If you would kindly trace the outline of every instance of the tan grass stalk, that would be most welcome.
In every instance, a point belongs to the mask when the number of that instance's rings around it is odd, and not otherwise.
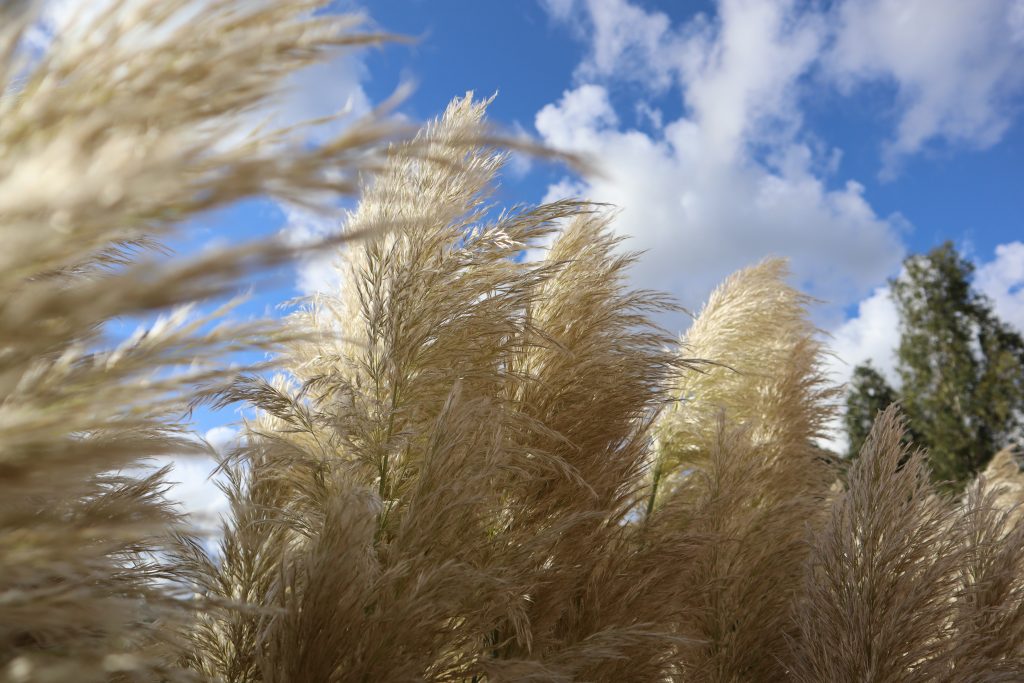
[[[828,524],[814,536],[813,548],[807,567],[804,596],[796,605],[796,619],[800,630],[792,665],[793,679],[800,681],[921,681],[962,679],[949,677],[948,647],[953,634],[959,569],[969,567],[967,550],[956,532],[956,508],[932,488],[923,452],[909,451],[903,442],[903,423],[894,405],[879,416],[860,455],[849,471],[847,489],[834,504]]]
[[[208,210],[263,193],[298,201],[315,192],[352,190],[354,173],[380,165],[380,155],[369,153],[393,129],[368,118],[316,150],[283,132],[231,137],[246,113],[267,105],[287,75],[324,57],[329,49],[377,40],[351,31],[354,19],[310,14],[321,3],[298,1],[251,4],[228,0],[111,2],[108,9],[73,24],[38,56],[25,52],[23,40],[34,16],[31,3],[3,3],[0,11],[0,217],[5,243],[0,255],[0,678],[15,680],[169,679],[184,674],[167,655],[184,612],[168,581],[175,575],[159,554],[181,525],[163,497],[162,471],[140,479],[120,474],[143,457],[197,450],[177,422],[200,385],[224,380],[232,373],[209,363],[222,352],[272,341],[280,335],[261,323],[228,328],[172,307],[235,288],[241,278],[293,255],[281,245],[265,243],[172,262],[138,264],[139,255]],[[121,343],[111,342],[104,326],[113,319],[164,314],[163,318]]]
[[[822,369],[824,349],[806,315],[807,298],[785,283],[785,263],[773,259],[732,276],[715,291],[682,342],[680,354],[694,355],[714,363],[698,372],[681,373],[672,391],[676,401],[664,411],[657,427],[658,446],[646,498],[645,513],[650,521],[674,520],[698,541],[690,563],[679,570],[678,582],[698,587],[687,610],[692,618],[680,625],[680,633],[704,643],[684,651],[678,663],[685,680],[779,680],[785,677],[781,662],[793,629],[787,608],[800,587],[802,561],[806,554],[802,529],[821,518],[834,473],[815,443],[834,408],[836,392],[826,381]]]
[[[983,483],[983,487],[995,496],[995,505],[1002,510],[1009,511],[1013,521],[1019,519],[1024,511],[1020,507],[1024,500],[1024,472],[1020,467],[1021,455],[1019,449],[1007,448],[1000,451],[994,455],[979,478]]]
[[[991,482],[983,476],[969,487],[961,506],[958,529],[965,554],[958,568],[959,584],[955,599],[954,633],[946,656],[945,679],[951,681],[1018,681],[1024,672],[1024,529],[1013,491],[1004,488],[1017,472],[1004,472],[1006,479],[995,478]],[[1011,453],[1003,452],[992,459],[997,466],[1006,460],[1016,469]],[[1000,472],[991,465],[986,471]]]
[[[507,432],[526,428],[504,398],[512,354],[522,347],[526,300],[544,268],[514,261],[515,255],[550,232],[552,220],[580,211],[578,204],[566,203],[507,213],[485,226],[483,204],[502,156],[470,143],[481,136],[483,106],[467,98],[456,102],[412,144],[426,151],[412,156],[409,145],[394,149],[388,167],[367,190],[347,229],[360,230],[387,223],[398,227],[347,250],[342,265],[346,291],[313,299],[308,310],[289,321],[293,330],[313,332],[308,341],[292,345],[287,355],[298,386],[252,382],[239,385],[234,394],[261,408],[265,415],[249,427],[246,480],[233,494],[237,522],[225,534],[223,565],[209,568],[211,595],[227,598],[242,595],[260,605],[278,605],[283,611],[231,647],[246,653],[243,665],[230,664],[217,643],[233,640],[233,614],[212,615],[200,651],[202,668],[241,681],[232,671],[245,669],[261,680],[392,680],[465,671],[475,657],[479,636],[517,605],[516,584],[507,580],[491,529],[501,517],[501,481],[512,468],[551,469],[553,465],[509,445]],[[247,569],[250,557],[274,557],[276,574],[255,576]],[[250,533],[240,522],[284,527],[285,541]],[[263,490],[282,492],[271,501],[255,496]]]
[[[527,549],[534,560],[526,617],[530,626],[530,640],[512,639],[509,627],[499,628],[495,640],[508,642],[496,651],[496,661],[486,662],[487,670],[503,681],[531,675],[544,680],[617,680],[631,676],[656,678],[663,675],[676,639],[671,627],[685,601],[679,599],[680,585],[668,578],[686,558],[687,544],[647,536],[633,522],[650,453],[650,423],[663,401],[668,379],[687,364],[674,355],[670,339],[650,322],[649,314],[673,307],[657,293],[629,290],[627,274],[636,257],[619,252],[620,240],[610,234],[610,216],[591,214],[574,218],[545,257],[558,271],[542,284],[528,312],[538,337],[525,347],[516,371],[525,378],[514,387],[518,409],[546,428],[526,438],[526,448],[556,456],[574,474],[570,478],[556,473],[516,481],[506,533],[512,546]]]

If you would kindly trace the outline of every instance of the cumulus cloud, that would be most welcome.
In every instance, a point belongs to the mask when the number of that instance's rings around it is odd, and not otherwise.
[[[577,69],[577,76],[584,79],[612,75],[641,82],[647,86],[663,90],[672,84],[674,74],[679,68],[683,45],[681,39],[672,29],[670,19],[661,12],[648,12],[624,0],[584,0],[576,3],[548,3],[557,5],[553,16],[569,17],[575,5],[584,10],[591,25],[585,29],[590,38],[588,54]],[[578,30],[584,30],[581,24],[577,24]]]
[[[852,377],[853,370],[857,365],[870,361],[873,367],[881,373],[891,386],[900,387],[900,381],[896,371],[896,351],[899,341],[899,317],[888,286],[876,288],[873,293],[858,304],[857,314],[837,327],[828,341],[834,355],[828,359],[827,373],[836,385],[846,385]],[[848,449],[848,441],[843,422],[843,414],[838,414],[828,427],[828,437],[821,444],[837,453],[845,453]],[[845,413],[845,407],[841,405],[841,411]]]
[[[1024,34],[1024,0],[982,0],[965,4],[954,0],[843,0],[830,6],[793,1],[719,0],[713,14],[700,14],[681,24],[628,0],[541,0],[554,20],[562,22],[586,44],[573,88],[539,111],[534,124],[542,138],[553,146],[594,154],[603,165],[604,177],[564,178],[548,188],[548,199],[577,193],[622,207],[618,229],[634,238],[629,246],[646,251],[639,273],[641,284],[669,290],[692,308],[729,272],[773,253],[791,258],[797,284],[833,304],[819,318],[833,329],[852,336],[857,328],[840,328],[844,309],[866,298],[868,316],[882,303],[875,288],[896,271],[905,253],[903,238],[909,226],[899,214],[881,215],[870,203],[861,182],[840,176],[841,150],[831,148],[806,127],[802,109],[816,89],[835,89],[854,97],[865,83],[892,84],[895,126],[883,160],[887,171],[934,140],[981,146],[997,141],[1010,121],[1010,104],[1022,85],[1021,41]],[[648,103],[636,104],[637,118],[653,124],[642,131],[628,128],[615,107],[617,89],[629,84],[656,96],[678,91],[684,114],[675,119],[647,116]],[[1015,304],[1014,292],[1001,296],[1002,307]]]
[[[631,37],[613,44],[638,54],[670,52],[660,63],[678,80],[687,113],[650,133],[624,128],[609,96],[626,61],[589,56],[590,70],[610,79],[600,83],[583,83],[537,113],[535,124],[544,141],[554,146],[592,154],[600,160],[605,175],[563,181],[549,188],[548,197],[577,193],[622,207],[617,229],[633,237],[629,247],[646,251],[639,273],[640,284],[674,292],[687,307],[697,308],[711,288],[730,272],[772,254],[790,257],[798,283],[841,307],[856,302],[896,268],[903,254],[900,217],[878,215],[864,197],[863,187],[854,181],[830,182],[836,154],[800,138],[799,82],[819,52],[825,34],[819,18],[797,14],[792,3],[761,3],[739,0],[722,2],[717,20],[698,19],[698,25],[672,29],[664,16],[651,25],[641,18],[642,10],[621,0],[590,0],[577,10],[590,12],[597,26],[601,12],[618,13],[618,30]],[[639,40],[647,46],[643,51],[632,44]]]
[[[979,266],[975,274],[975,286],[993,301],[996,314],[1002,319],[1024,333],[1024,243],[1016,241],[997,246],[994,259]]]
[[[837,383],[844,383],[848,381],[855,366],[869,361],[894,386],[899,386],[899,378],[896,372],[896,349],[899,343],[899,317],[888,286],[877,288],[874,293],[859,303],[856,315],[842,324],[833,332],[830,345],[835,355],[830,368],[831,375]]]
[[[708,147],[719,154],[731,159],[744,152],[743,147],[752,142],[788,142],[799,128],[801,117],[797,101],[797,85],[800,78],[812,65],[825,39],[824,23],[816,15],[796,13],[792,3],[768,3],[749,0],[722,0],[714,32],[702,32],[693,49],[701,58],[686,60],[681,74],[686,102],[707,139]]]
[[[835,86],[843,93],[856,96],[858,87],[868,84],[892,85],[894,89],[895,129],[884,151],[884,173],[892,175],[902,159],[936,140],[984,148],[998,141],[1011,123],[1015,100],[1024,89],[1024,0],[841,0],[825,10],[819,3],[798,3],[791,0],[718,0],[714,16],[698,14],[683,25],[673,26],[667,14],[647,10],[626,0],[541,0],[551,17],[570,26],[588,49],[575,74],[580,83],[604,79],[635,82],[660,92],[675,83],[683,89],[688,106],[713,112],[726,142],[753,116],[792,124],[800,119],[792,97],[794,76],[816,73],[819,87]]]
[[[772,168],[745,156],[723,159],[706,129],[690,118],[673,121],[658,138],[635,130],[619,131],[604,88],[590,85],[568,92],[559,103],[545,107],[537,116],[536,126],[547,143],[590,153],[601,159],[605,176],[585,179],[582,186],[568,180],[549,189],[549,199],[561,194],[580,194],[623,207],[617,229],[632,237],[629,247],[646,251],[639,273],[641,284],[674,292],[686,306],[697,307],[710,289],[728,273],[773,253],[790,257],[797,279],[817,294],[841,305],[852,303],[896,268],[902,256],[898,218],[880,218],[863,197],[863,188],[853,182],[832,190],[813,171],[812,154],[807,147],[795,144],[779,149],[779,163]]]

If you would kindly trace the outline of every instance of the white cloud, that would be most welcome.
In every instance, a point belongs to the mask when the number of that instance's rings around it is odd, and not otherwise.
[[[578,66],[577,77],[585,79],[614,74],[640,81],[649,87],[664,89],[672,84],[673,72],[679,67],[681,40],[672,30],[669,18],[661,12],[647,12],[625,0],[586,0],[586,7],[592,27],[589,56]]]
[[[286,223],[281,233],[287,243],[293,246],[304,246],[313,244],[339,232],[341,228],[341,210],[337,216],[286,203],[278,203],[285,216]],[[302,259],[296,266],[296,288],[305,295],[311,295],[318,292],[337,292],[341,284],[341,275],[333,265],[337,256],[332,248]]]
[[[897,130],[886,152],[888,171],[904,156],[921,150],[929,141],[937,138],[983,148],[997,142],[1011,123],[1012,99],[1024,88],[1024,1],[1015,0],[845,0],[834,13],[836,40],[826,59],[827,68],[845,90],[864,82],[888,81],[896,85],[898,105]]]
[[[633,238],[627,247],[646,251],[637,273],[641,285],[672,291],[687,307],[697,308],[712,287],[732,271],[773,254],[790,257],[798,284],[841,307],[859,300],[898,266],[903,254],[900,218],[878,216],[856,182],[830,183],[839,153],[801,140],[800,79],[811,69],[827,38],[823,16],[798,12],[794,2],[763,3],[750,0],[724,0],[714,21],[701,17],[674,29],[663,14],[648,13],[624,0],[579,0],[574,10],[593,27],[591,47],[577,77],[604,77],[605,83],[583,83],[537,113],[535,125],[542,138],[552,146],[590,153],[600,161],[604,175],[573,181],[566,179],[549,189],[548,198],[577,193],[623,208],[615,228]],[[648,133],[622,127],[608,92],[621,80],[654,80],[655,90],[668,75],[677,80],[687,114]]]
[[[859,303],[856,315],[835,328],[827,342],[834,355],[828,359],[826,370],[832,382],[843,387],[850,381],[854,368],[858,365],[869,361],[893,387],[900,387],[900,380],[896,371],[896,351],[899,341],[899,317],[888,286],[881,286]],[[840,411],[827,427],[828,437],[822,440],[822,445],[838,453],[846,453],[849,446],[844,424],[845,404],[841,400]]]
[[[902,159],[936,140],[984,148],[999,140],[1012,121],[1015,100],[1024,90],[1024,0],[842,0],[824,11],[820,4],[780,0],[719,0],[713,18],[700,13],[681,26],[673,26],[665,13],[646,10],[628,0],[541,0],[551,16],[569,26],[588,48],[575,74],[579,84],[605,79],[636,82],[655,92],[679,84],[695,117],[718,136],[724,151],[743,139],[743,130],[750,125],[800,125],[795,85],[800,77],[822,72],[815,85],[824,89],[834,85],[851,97],[862,84],[893,84],[895,92],[895,130],[884,151],[884,173],[893,174]]]
[[[576,89],[565,92],[557,105],[548,104],[536,115],[535,124],[538,130],[549,143],[561,148],[587,150],[600,144],[601,136],[618,125],[618,118],[609,101],[607,91],[604,87],[596,85],[584,85]]]
[[[732,158],[742,152],[742,146],[754,141],[789,140],[799,126],[801,117],[797,104],[797,81],[812,65],[825,39],[824,23],[814,14],[798,14],[790,2],[763,2],[755,0],[724,0],[720,3],[716,34],[711,41],[701,38],[702,58],[691,62],[682,72],[685,99],[708,142],[709,149],[726,158]]]
[[[1010,30],[1010,34],[1014,42],[1019,44],[1024,41],[1024,0],[1015,0],[1011,5],[1008,15],[1008,23]]]
[[[553,146],[593,154],[603,166],[604,175],[562,180],[548,188],[548,199],[575,193],[622,207],[617,229],[633,237],[628,247],[647,251],[637,271],[640,284],[674,292],[686,306],[697,307],[711,287],[731,271],[772,254],[790,257],[797,284],[834,305],[818,318],[844,335],[868,334],[869,316],[882,314],[876,288],[897,270],[904,253],[905,221],[898,215],[878,215],[856,179],[839,177],[842,154],[804,128],[803,102],[814,90],[836,87],[853,95],[860,84],[883,81],[894,83],[897,124],[885,163],[892,164],[936,139],[982,146],[999,138],[1009,121],[1007,104],[1022,84],[1021,38],[1024,34],[1024,0],[843,0],[829,8],[793,0],[719,0],[714,15],[698,15],[681,25],[627,0],[544,0],[551,17],[570,26],[587,47],[576,73],[577,85],[538,112],[535,125],[542,138]],[[655,96],[678,87],[685,114],[641,131],[627,128],[615,110],[611,94],[624,83],[639,84]],[[866,318],[843,328],[841,310],[867,297]],[[1004,307],[1017,305],[1019,290],[1006,290],[998,299]]]
[[[661,130],[664,125],[664,115],[661,109],[652,106],[643,100],[637,102],[634,108],[638,122],[648,124],[655,129]]]
[[[996,314],[1003,320],[1024,333],[1024,243],[1017,241],[997,246],[994,260],[979,265],[975,274],[975,286],[993,301]]]
[[[224,494],[217,486],[220,476],[213,476],[218,464],[211,456],[193,456],[153,458],[157,466],[171,464],[173,468],[167,479],[174,484],[169,491],[169,497],[180,504],[184,512],[188,513],[195,527],[205,533],[215,533],[219,527],[222,516],[227,514],[229,509],[228,502]],[[207,431],[204,437],[219,455],[224,455],[239,442],[240,432],[235,427],[221,426]]]
[[[228,426],[218,426],[207,431],[203,438],[218,452],[222,454],[237,445],[240,432],[237,428]]]
[[[286,127],[313,119],[338,116],[332,120],[307,131],[307,141],[314,143],[321,143],[340,133],[357,118],[370,112],[372,104],[361,84],[368,75],[361,53],[345,51],[337,54],[327,61],[314,64],[294,73],[285,81],[283,93],[279,104],[273,109],[270,121],[273,127]]]
[[[562,194],[578,194],[623,207],[616,229],[632,237],[627,247],[646,251],[636,275],[641,285],[673,292],[688,307],[697,308],[711,288],[732,271],[773,254],[790,257],[798,284],[841,306],[855,302],[897,267],[903,254],[898,217],[880,218],[863,197],[863,189],[854,182],[832,189],[817,175],[815,154],[808,146],[795,142],[774,145],[771,163],[757,162],[742,144],[730,154],[721,153],[719,130],[687,117],[672,122],[656,135],[619,128],[604,86],[586,85],[566,93],[559,103],[547,106],[537,115],[536,126],[546,143],[591,154],[600,160],[605,175],[585,178],[581,184],[567,180],[549,189],[549,199]]]
[[[896,372],[896,351],[899,341],[899,317],[889,289],[886,285],[875,290],[873,294],[859,303],[857,315],[842,324],[834,330],[829,344],[835,355],[829,369],[836,383],[844,383],[848,381],[855,366],[869,361],[894,386],[899,386],[899,378]]]
[[[541,3],[552,17],[562,20],[569,18],[575,6],[575,0],[541,0]]]

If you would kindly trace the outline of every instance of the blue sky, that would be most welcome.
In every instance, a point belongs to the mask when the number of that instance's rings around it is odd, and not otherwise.
[[[952,239],[978,263],[979,281],[1004,317],[1024,328],[1024,250],[1022,172],[1024,129],[1020,122],[1024,88],[1024,1],[1012,0],[844,0],[836,2],[745,0],[698,2],[639,0],[530,0],[474,2],[455,0],[376,0],[365,4],[337,3],[335,9],[362,9],[375,27],[413,37],[414,42],[343,56],[296,82],[289,115],[327,113],[348,100],[357,112],[385,99],[405,82],[416,84],[400,111],[415,121],[436,116],[451,98],[472,89],[479,97],[499,93],[489,112],[492,120],[509,131],[532,135],[555,147],[592,154],[604,168],[604,177],[580,178],[555,165],[518,160],[506,171],[497,199],[508,202],[533,201],[573,194],[613,203],[622,208],[617,229],[632,236],[631,248],[646,250],[636,282],[673,292],[687,307],[697,309],[712,287],[734,270],[772,254],[791,258],[795,283],[827,302],[814,313],[846,363],[835,366],[840,380],[852,364],[870,358],[891,373],[896,320],[884,286],[906,256]],[[282,220],[299,234],[331,231],[335,224],[294,212],[284,216],[264,206],[265,229]],[[316,288],[330,270],[322,265],[301,269],[302,289]],[[683,330],[686,318],[666,322]]]
[[[843,380],[852,364],[871,358],[891,375],[897,321],[885,288],[905,256],[953,239],[979,266],[978,284],[994,299],[1002,316],[1024,328],[1024,249],[1022,173],[1024,169],[1024,2],[1016,0],[846,0],[828,3],[769,0],[682,2],[643,0],[530,0],[474,2],[455,0],[376,0],[365,4],[335,3],[334,10],[358,9],[367,13],[372,27],[413,37],[414,41],[343,55],[296,78],[280,114],[284,121],[326,114],[347,104],[354,114],[367,111],[407,82],[416,86],[399,111],[416,122],[436,116],[452,98],[473,89],[479,97],[499,93],[489,112],[492,121],[511,132],[531,135],[554,147],[592,154],[605,171],[603,177],[576,177],[560,166],[518,158],[505,172],[497,200],[512,203],[576,194],[621,206],[617,229],[632,237],[629,247],[647,251],[636,273],[637,284],[671,291],[690,309],[698,309],[711,288],[734,270],[773,254],[791,258],[794,282],[826,302],[814,312],[820,325],[835,336],[837,379]],[[283,229],[298,238],[338,229],[339,218],[317,217],[267,200],[224,212],[205,229],[225,240]],[[302,265],[294,281],[259,292],[244,313],[273,312],[275,305],[295,294],[335,285],[328,262]],[[664,322],[682,331],[688,320],[682,316]],[[202,416],[203,427],[221,418]]]
[[[405,79],[418,84],[404,111],[417,120],[435,115],[451,97],[468,90],[498,96],[490,111],[492,120],[558,147],[595,154],[610,176],[603,179],[571,178],[560,168],[539,164],[505,174],[502,197],[515,202],[576,193],[622,206],[619,229],[634,237],[633,247],[648,250],[637,280],[673,292],[688,306],[697,308],[711,287],[731,271],[771,254],[791,257],[795,282],[827,302],[815,313],[849,365],[870,357],[889,371],[896,322],[884,288],[906,254],[924,251],[950,238],[978,263],[980,285],[1005,317],[1024,327],[1024,249],[1022,245],[1024,129],[1019,120],[1024,84],[1024,1],[1008,0],[850,0],[829,3],[752,0],[694,2],[639,0],[545,0],[506,2],[378,0],[364,6],[378,26],[419,38],[412,47],[392,46],[362,56],[362,90],[370,101],[379,101]]]
[[[797,139],[812,140],[842,154],[833,172],[822,177],[830,187],[838,188],[851,179],[864,186],[864,197],[878,216],[901,215],[908,223],[902,240],[906,249],[917,252],[949,238],[973,246],[980,258],[990,257],[996,245],[1021,237],[1020,217],[1024,214],[1024,192],[1019,192],[1024,154],[1024,128],[1018,124],[1020,76],[1007,66],[1003,91],[992,90],[991,121],[974,135],[954,135],[940,129],[920,148],[900,159],[898,171],[884,177],[885,153],[909,105],[892,76],[871,77],[850,90],[826,82],[821,64],[812,64],[796,79],[794,97],[803,125]],[[682,85],[647,87],[640,71],[586,75],[579,67],[586,62],[594,34],[587,24],[595,6],[627,6],[627,2],[576,2],[569,21],[558,21],[544,2],[461,2],[457,0],[379,0],[364,6],[380,27],[420,37],[417,45],[376,50],[364,57],[366,76],[361,86],[373,101],[383,99],[404,77],[419,83],[405,110],[417,120],[435,115],[451,97],[471,88],[481,95],[500,92],[490,111],[493,120],[536,134],[536,113],[579,85],[595,82],[607,88],[623,129],[636,128],[651,135],[651,122],[636,113],[639,104],[659,109],[665,123],[684,114]],[[702,21],[722,22],[715,2],[628,2],[650,15],[664,13],[673,29],[682,31]],[[505,179],[510,198],[541,199],[557,170],[540,169],[523,179]],[[873,8],[884,18],[885,7],[914,6],[921,9],[914,18],[926,20],[942,11],[943,3],[856,3],[845,4]],[[1009,57],[1019,72],[1024,46],[1024,35],[1002,55],[992,54],[992,62]],[[743,21],[743,6],[771,5],[786,7],[787,3],[730,3],[740,8],[729,21]],[[994,9],[1003,8],[1008,18],[1014,13],[1014,2],[979,3]],[[901,37],[912,42],[918,30],[927,31],[927,23],[908,26],[914,33]],[[828,7],[824,13],[842,11],[842,3]],[[970,45],[964,47],[965,62],[972,56]],[[1008,22],[996,27],[1012,32]]]
[[[505,173],[496,199],[511,204],[575,194],[621,207],[616,229],[632,237],[629,247],[646,251],[635,274],[636,284],[670,291],[690,309],[698,309],[711,288],[736,269],[771,255],[790,257],[794,282],[825,302],[814,313],[819,324],[834,336],[836,380],[844,380],[853,364],[870,358],[891,376],[898,323],[885,286],[905,256],[953,239],[978,266],[976,282],[1008,321],[1024,330],[1024,123],[1024,0],[661,0],[344,0],[331,9],[365,11],[372,27],[413,37],[415,41],[341,55],[296,76],[276,115],[279,124],[330,114],[347,105],[354,117],[384,100],[405,82],[416,86],[399,111],[414,122],[435,117],[452,98],[473,89],[479,97],[499,93],[489,111],[491,120],[511,133],[531,135],[556,148],[591,154],[604,169],[601,177],[577,177],[561,166],[516,158]],[[341,216],[318,216],[265,199],[222,211],[201,223],[185,250],[217,240],[240,240],[281,231],[298,241],[339,229]],[[306,262],[253,296],[238,315],[279,315],[278,304],[302,293],[337,286],[328,261]],[[232,419],[233,415],[199,413],[196,427],[205,432]],[[58,14],[83,0],[50,0],[50,12]],[[344,119],[310,135],[313,143],[346,125]],[[665,322],[682,332],[688,320],[681,316]],[[230,431],[218,428],[212,435],[223,441]]]

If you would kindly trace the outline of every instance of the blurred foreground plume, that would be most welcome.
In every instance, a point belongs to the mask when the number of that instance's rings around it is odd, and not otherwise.
[[[215,359],[235,349],[272,345],[280,334],[269,325],[213,326],[181,305],[233,291],[253,274],[290,258],[293,251],[269,241],[167,261],[142,260],[204,212],[264,193],[292,201],[352,191],[356,174],[381,165],[383,141],[395,133],[394,127],[370,116],[314,150],[288,131],[236,134],[255,111],[270,106],[285,77],[339,48],[378,41],[376,36],[354,33],[356,18],[312,14],[322,3],[288,0],[269,3],[174,0],[82,3],[79,15],[40,48],[31,41],[40,6],[26,1],[0,5],[0,217],[5,245],[0,254],[0,679],[16,681],[168,680],[191,676],[168,655],[176,647],[178,624],[190,619],[181,597],[179,572],[164,551],[185,530],[179,514],[165,501],[161,471],[135,476],[141,458],[201,450],[177,422],[199,390],[226,382],[232,374]],[[110,339],[110,321],[153,318],[161,317],[122,342]]]

